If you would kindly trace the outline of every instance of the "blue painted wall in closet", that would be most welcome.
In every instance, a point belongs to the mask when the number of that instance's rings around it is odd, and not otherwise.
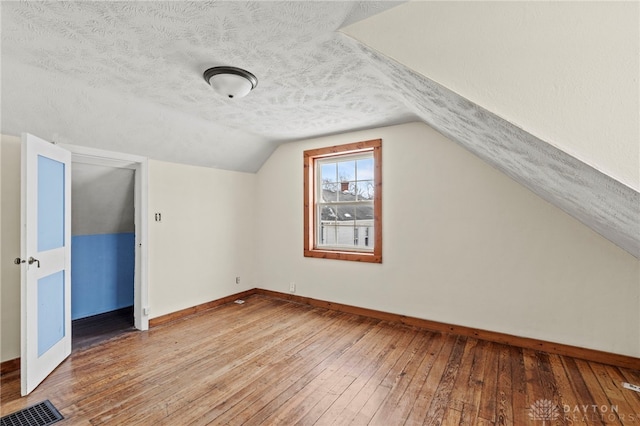
[[[135,238],[134,233],[119,233],[117,234],[82,235],[72,237],[72,320],[78,319],[111,311],[133,305],[134,293]]]

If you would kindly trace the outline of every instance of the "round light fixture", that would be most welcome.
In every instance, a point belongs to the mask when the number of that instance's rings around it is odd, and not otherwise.
[[[204,80],[219,94],[229,98],[238,98],[246,96],[251,90],[257,86],[258,80],[253,74],[245,70],[239,68],[227,66],[220,66],[207,69],[203,74]]]

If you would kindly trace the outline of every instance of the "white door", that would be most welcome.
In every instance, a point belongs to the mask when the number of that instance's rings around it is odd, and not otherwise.
[[[22,134],[21,248],[21,359],[21,394],[26,395],[36,388],[71,352],[71,205],[70,201],[71,175],[71,152],[29,134]]]

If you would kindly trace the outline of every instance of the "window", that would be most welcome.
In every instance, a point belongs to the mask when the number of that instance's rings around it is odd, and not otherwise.
[[[304,156],[304,256],[332,259],[382,263],[382,203],[381,150],[382,140],[374,140],[305,151]]]

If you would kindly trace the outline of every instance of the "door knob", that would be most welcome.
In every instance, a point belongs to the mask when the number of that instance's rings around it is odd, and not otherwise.
[[[19,257],[16,257],[14,260],[14,264],[19,265],[22,263],[23,263],[27,262]]]
[[[40,268],[40,261],[31,256],[28,260],[28,264],[30,265],[34,263],[37,263],[37,267]]]

